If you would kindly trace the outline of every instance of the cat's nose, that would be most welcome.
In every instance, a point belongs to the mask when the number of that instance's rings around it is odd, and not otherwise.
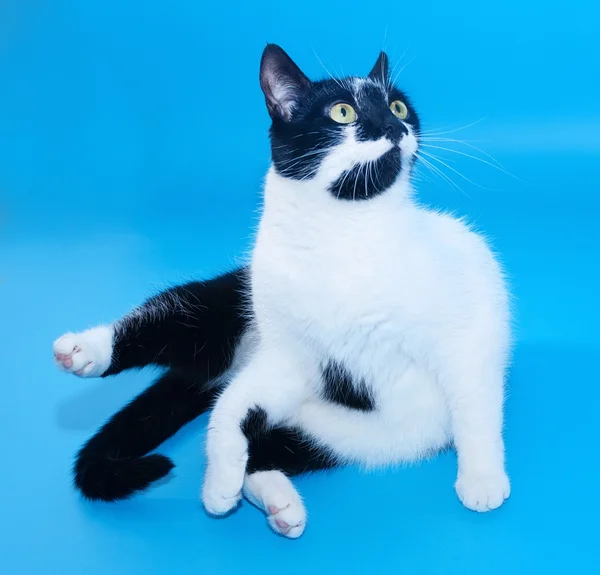
[[[384,132],[385,136],[395,144],[399,143],[403,136],[408,134],[408,130],[404,123],[395,119],[388,120],[384,126]]]

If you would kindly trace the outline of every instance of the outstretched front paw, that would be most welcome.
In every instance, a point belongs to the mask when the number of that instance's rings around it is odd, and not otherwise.
[[[62,370],[81,377],[99,377],[107,370],[111,363],[113,342],[113,328],[106,326],[101,326],[79,333],[68,333],[55,340],[53,347],[55,364]]]
[[[509,479],[504,470],[500,470],[492,472],[475,472],[459,473],[455,486],[458,497],[465,507],[472,510],[480,512],[484,512],[495,509],[501,506],[506,499],[510,496],[510,484]]]

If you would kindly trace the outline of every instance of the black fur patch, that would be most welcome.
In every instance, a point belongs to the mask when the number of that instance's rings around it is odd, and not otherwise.
[[[373,411],[376,406],[371,392],[364,381],[354,382],[347,370],[334,362],[330,362],[323,371],[323,398],[328,401],[339,404],[351,409],[366,411]]]
[[[154,296],[141,305],[138,311],[125,317],[117,323],[111,365],[102,377],[113,375],[127,369],[144,367],[151,364],[188,371],[210,379],[218,376],[228,367],[239,338],[248,325],[249,319],[246,309],[247,270],[243,268],[203,282],[198,281],[174,287]]]
[[[401,156],[399,148],[393,148],[373,163],[354,166],[352,170],[344,172],[328,189],[336,199],[348,200],[366,200],[374,197],[384,192],[394,183],[401,168]]]
[[[258,471],[279,470],[288,475],[295,475],[307,472],[336,467],[336,461],[332,454],[325,448],[316,445],[310,436],[296,428],[277,425],[269,426],[266,412],[260,408],[256,408],[249,411],[241,425],[242,430],[249,443],[249,458],[247,466],[247,473],[253,473]]]
[[[167,372],[152,385],[112,417],[78,452],[74,468],[74,484],[84,497],[91,500],[113,501],[127,498],[145,489],[152,483],[168,474],[174,466],[170,459],[160,454],[147,455],[186,424],[211,407],[217,395],[218,389],[205,387],[204,382],[197,382],[179,373]]]

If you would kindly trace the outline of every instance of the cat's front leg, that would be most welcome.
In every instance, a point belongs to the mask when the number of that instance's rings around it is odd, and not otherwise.
[[[470,353],[463,353],[461,361],[455,362],[461,367],[444,382],[451,414],[453,436],[458,458],[458,473],[455,488],[460,500],[467,509],[483,512],[500,507],[510,494],[510,482],[505,470],[505,452],[502,434],[504,393],[504,365],[495,358],[478,357],[473,361],[473,354],[478,352],[473,346]]]
[[[248,442],[242,430],[245,419],[252,410],[260,409],[264,411],[270,424],[283,421],[293,413],[307,396],[307,379],[300,371],[298,361],[279,347],[261,346],[249,362],[232,380],[217,401],[209,421],[206,444],[207,466],[202,495],[203,503],[207,512],[213,515],[224,515],[236,506],[241,497],[248,456]]]

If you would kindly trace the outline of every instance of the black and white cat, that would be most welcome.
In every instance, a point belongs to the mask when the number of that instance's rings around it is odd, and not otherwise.
[[[268,44],[261,60],[260,81],[271,119],[272,165],[266,178],[262,216],[249,266],[205,282],[194,282],[160,293],[114,324],[62,336],[54,344],[55,359],[60,368],[82,377],[104,377],[152,364],[168,368],[153,385],[111,418],[79,452],[74,470],[76,487],[88,498],[112,501],[128,497],[166,475],[174,465],[167,457],[149,453],[188,422],[212,407],[207,437],[207,467],[202,496],[205,509],[216,516],[230,512],[243,495],[264,510],[274,531],[292,538],[300,536],[306,525],[305,507],[289,476],[352,462],[371,467],[416,460],[453,443],[458,453],[457,495],[466,507],[482,512],[499,507],[509,495],[502,434],[505,373],[510,351],[509,300],[501,269],[484,240],[459,219],[419,207],[413,200],[410,179],[419,141],[419,118],[405,95],[389,82],[388,59],[382,52],[368,77],[310,81],[280,47]]]

